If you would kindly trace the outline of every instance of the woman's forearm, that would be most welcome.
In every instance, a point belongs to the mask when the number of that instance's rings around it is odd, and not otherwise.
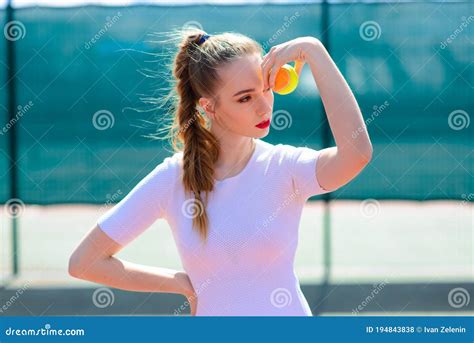
[[[171,269],[141,265],[119,259],[113,256],[108,258],[103,258],[96,261],[83,272],[80,278],[93,282],[124,290],[144,292],[155,292],[174,293],[186,295],[190,294],[190,285],[183,276],[184,272]]]
[[[338,153],[349,158],[370,157],[372,152],[372,147],[362,115],[357,102],[348,84],[327,51],[324,46],[320,41],[315,39],[314,43],[310,47],[305,53],[304,59],[309,66],[318,88],[322,99],[329,123],[332,132],[338,149]],[[355,139],[353,134],[356,130],[360,132]]]

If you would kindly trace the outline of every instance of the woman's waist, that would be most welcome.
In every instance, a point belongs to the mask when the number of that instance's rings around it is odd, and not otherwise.
[[[299,283],[297,279],[290,275],[285,279],[278,278],[272,279],[264,279],[260,280],[256,279],[239,278],[229,279],[217,279],[206,284],[206,286],[196,290],[198,301],[218,303],[228,302],[231,299],[236,302],[240,301],[249,302],[259,302],[278,303],[287,301],[298,300],[301,295],[301,291]]]
[[[197,315],[256,315],[260,316],[273,315],[300,315],[304,316],[311,315],[308,304],[298,285],[289,281],[284,283],[247,284],[240,282],[229,284],[224,283],[208,287],[204,291],[197,295],[197,300],[198,306]]]

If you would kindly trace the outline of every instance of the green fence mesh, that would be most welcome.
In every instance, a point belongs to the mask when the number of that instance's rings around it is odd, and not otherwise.
[[[474,110],[473,91],[474,30],[472,13],[473,5],[469,3],[441,4],[437,3],[361,4],[329,4],[326,29],[322,27],[322,4],[227,6],[187,6],[159,6],[51,8],[37,7],[15,9],[14,15],[25,27],[26,36],[14,42],[16,67],[14,84],[20,120],[13,125],[17,133],[18,161],[14,165],[9,157],[8,136],[13,128],[4,130],[0,136],[1,152],[0,202],[7,202],[10,193],[9,174],[13,166],[18,172],[17,192],[23,202],[43,204],[64,203],[105,203],[116,192],[126,193],[156,165],[171,153],[171,148],[142,136],[155,132],[156,127],[145,122],[155,122],[161,111],[138,112],[130,109],[152,110],[140,101],[141,95],[165,96],[159,89],[167,86],[166,80],[145,78],[138,70],[160,68],[160,62],[140,52],[160,52],[163,47],[153,42],[150,33],[167,31],[171,28],[191,22],[201,23],[207,32],[237,31],[248,35],[268,47],[299,36],[322,37],[322,30],[328,30],[327,48],[353,90],[365,118],[374,149],[373,160],[357,178],[331,195],[334,199],[460,199],[472,193],[472,173],[474,165],[472,125],[467,125]],[[298,90],[287,96],[275,96],[275,111],[282,109],[290,113],[291,125],[283,130],[272,130],[264,140],[274,143],[284,143],[321,149],[324,117],[320,96],[309,69],[305,67]],[[6,40],[2,40],[0,58],[0,114],[2,121],[8,125],[6,102],[8,95],[7,78]],[[98,129],[92,118],[99,111],[111,115],[107,130]],[[4,23],[6,19],[4,9],[0,15]]]

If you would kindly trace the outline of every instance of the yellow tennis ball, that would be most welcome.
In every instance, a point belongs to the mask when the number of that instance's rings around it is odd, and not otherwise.
[[[285,95],[290,93],[294,91],[298,84],[298,76],[296,71],[290,64],[286,64],[281,67],[277,73],[275,80],[275,84],[273,88],[273,91],[281,95]]]

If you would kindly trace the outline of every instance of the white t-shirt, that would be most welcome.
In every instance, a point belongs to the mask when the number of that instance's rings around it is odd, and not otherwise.
[[[214,191],[210,193],[206,210],[209,220],[208,241],[205,245],[192,225],[191,195],[185,195],[181,180],[182,170],[182,151],[168,157],[135,186],[122,200],[98,219],[98,225],[112,239],[125,247],[159,218],[164,218],[170,225],[182,264],[192,283],[198,298],[197,316],[312,316],[311,311],[305,298],[294,270],[294,259],[298,241],[298,231],[302,210],[307,199],[311,196],[328,192],[319,185],[316,178],[316,165],[320,151],[305,147],[298,147],[282,144],[274,145],[256,138],[256,147],[248,163],[238,175],[215,182]]]

